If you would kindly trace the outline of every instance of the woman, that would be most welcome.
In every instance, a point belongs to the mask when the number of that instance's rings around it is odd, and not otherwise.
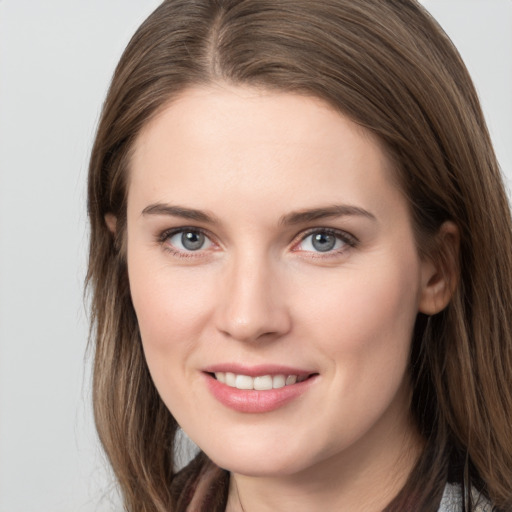
[[[92,287],[95,351],[94,402],[97,429],[120,485],[127,511],[416,510],[512,510],[512,314],[511,218],[501,178],[474,88],[457,52],[431,17],[413,0],[343,0],[172,0],[164,2],[137,31],[120,61],[106,100],[90,162],[89,209],[91,224],[89,282]],[[178,424],[202,450],[188,466],[177,473],[175,458]]]

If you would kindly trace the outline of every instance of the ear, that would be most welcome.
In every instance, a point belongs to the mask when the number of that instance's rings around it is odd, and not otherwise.
[[[460,235],[457,227],[452,221],[446,221],[441,226],[437,234],[433,245],[435,249],[431,255],[422,262],[421,277],[422,288],[420,294],[419,311],[430,316],[442,311],[448,304],[456,288],[459,276],[459,255]]]
[[[115,215],[111,213],[107,213],[104,218],[106,225],[110,232],[114,235],[116,234],[117,218]]]

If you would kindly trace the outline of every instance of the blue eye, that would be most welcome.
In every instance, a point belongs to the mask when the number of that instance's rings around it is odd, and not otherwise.
[[[176,231],[166,237],[169,244],[179,251],[186,252],[193,252],[207,249],[212,246],[211,240],[201,231],[189,229],[185,229],[180,231]]]
[[[347,235],[327,230],[317,230],[306,235],[300,242],[297,247],[300,251],[324,253],[335,251],[342,249],[346,246],[354,246],[356,242],[350,239],[348,233]]]

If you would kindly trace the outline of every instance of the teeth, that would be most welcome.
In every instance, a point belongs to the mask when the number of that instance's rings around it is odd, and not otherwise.
[[[225,375],[225,384],[226,384],[231,387],[236,387],[236,378],[235,374],[228,372]]]
[[[238,389],[246,390],[250,390],[254,389],[254,379],[249,376],[241,375],[237,375],[235,381],[235,387]]]
[[[285,386],[286,384],[286,380],[284,375],[275,375],[273,378],[272,383],[272,387],[275,389],[281,388]]]
[[[216,372],[215,376],[218,381],[232,387],[243,390],[266,390],[277,389],[297,383],[302,382],[307,379],[307,375],[298,376],[296,375],[265,375],[254,377],[244,375],[240,375],[229,372]]]
[[[273,388],[273,378],[269,375],[265,375],[267,376],[262,376],[254,378],[254,389],[257,390],[269,390]]]
[[[295,375],[288,375],[286,379],[286,385],[290,385],[295,384],[297,380],[297,376]]]

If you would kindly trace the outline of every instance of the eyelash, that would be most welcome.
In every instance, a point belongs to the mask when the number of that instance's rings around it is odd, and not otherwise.
[[[199,228],[193,227],[186,227],[175,228],[162,232],[158,237],[158,241],[162,246],[164,250],[170,253],[174,256],[181,258],[196,258],[201,255],[202,251],[201,250],[195,251],[183,251],[173,247],[170,243],[166,243],[170,238],[177,234],[182,233],[194,233],[202,235],[209,240],[212,240],[212,236],[208,234],[205,230]]]
[[[338,256],[351,248],[358,247],[359,241],[356,237],[345,231],[331,228],[316,228],[312,228],[302,233],[296,237],[292,243],[292,252],[304,252],[314,254],[314,258],[326,258]],[[186,226],[163,231],[158,237],[158,242],[166,251],[179,258],[194,258],[201,257],[204,251],[200,249],[196,251],[183,251],[176,248],[167,241],[176,234],[189,232],[202,235],[213,243],[212,237],[208,232],[200,228],[194,227],[186,227]],[[315,234],[320,234],[333,236],[345,245],[340,248],[323,252],[319,251],[305,251],[295,248],[304,242],[306,239]]]
[[[305,252],[312,253],[314,258],[326,258],[339,256],[351,248],[355,248],[359,244],[359,240],[356,237],[345,231],[332,228],[312,228],[299,235],[299,240],[293,244],[294,250],[296,252]],[[303,243],[307,238],[315,234],[319,234],[333,236],[345,245],[341,248],[330,250],[324,252],[318,251],[303,251],[294,248]]]

